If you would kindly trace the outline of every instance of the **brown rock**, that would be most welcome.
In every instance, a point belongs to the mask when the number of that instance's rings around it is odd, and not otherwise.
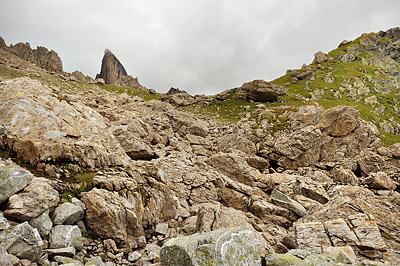
[[[329,238],[326,234],[324,226],[321,222],[310,222],[308,223],[296,223],[294,227],[295,227],[296,237],[298,248],[307,250],[316,253],[323,253],[324,248],[332,246]]]
[[[141,85],[139,84],[138,79],[133,77],[129,75],[123,66],[113,53],[110,50],[106,49],[104,53],[104,56],[102,60],[101,71],[96,77],[96,80],[101,77],[105,82],[105,84],[117,85],[130,87],[140,89],[146,89]]]
[[[8,206],[4,214],[7,217],[11,219],[16,219],[22,221],[28,221],[39,216],[41,214],[47,210],[50,210],[57,206],[59,199],[59,194],[50,184],[49,180],[42,178],[34,178],[28,186],[20,193],[14,195],[9,198]]]
[[[314,54],[314,59],[312,63],[313,64],[320,64],[328,61],[328,58],[325,53],[324,53],[320,51]]]
[[[86,219],[88,228],[96,235],[102,238],[109,238],[119,242],[126,242],[130,237],[143,235],[143,229],[141,223],[142,219],[138,210],[142,202],[138,202],[136,206],[124,198],[115,193],[102,189],[96,188],[83,195],[82,200],[86,207]]]
[[[245,99],[247,100],[251,100],[257,102],[272,102],[277,101],[278,97],[286,94],[288,90],[287,88],[283,87],[279,87],[264,81],[265,80],[253,80],[255,81],[245,83],[241,86],[239,90],[243,91],[245,95]]]
[[[390,178],[385,172],[378,172],[376,173],[372,173],[367,177],[362,180],[362,183],[365,184],[374,189],[380,189],[395,190],[397,187],[397,183]]]
[[[49,71],[63,72],[63,67],[61,59],[55,51],[49,51],[47,48],[39,46],[35,49],[32,50],[29,43],[23,43],[21,42],[14,45],[10,45],[8,50],[20,57],[30,62],[35,64],[40,67]]]
[[[338,106],[333,108],[332,108],[325,111],[318,126],[321,130],[325,131],[330,135],[336,137],[340,137],[345,136],[351,132],[360,125],[360,121],[359,112],[356,108],[352,107],[344,106]]]

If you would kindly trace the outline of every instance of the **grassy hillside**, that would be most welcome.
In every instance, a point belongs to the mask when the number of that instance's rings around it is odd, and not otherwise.
[[[325,109],[340,105],[356,106],[360,113],[362,119],[375,123],[382,136],[382,140],[387,146],[400,141],[400,136],[392,133],[400,134],[400,120],[399,116],[400,104],[400,96],[397,78],[392,73],[399,69],[399,64],[385,54],[385,47],[389,47],[391,41],[376,34],[369,34],[361,37],[328,53],[326,61],[305,66],[303,70],[312,71],[312,77],[307,79],[296,79],[289,73],[270,82],[272,84],[288,88],[288,93],[280,97],[280,101],[263,104],[270,108],[275,108],[291,106],[299,106],[317,103]],[[220,101],[215,97],[213,102],[206,104],[202,103],[182,108],[198,115],[208,117],[216,117],[219,121],[234,123],[256,108],[257,103],[245,101],[233,93],[228,100]],[[340,56],[351,54],[353,61],[340,60]]]

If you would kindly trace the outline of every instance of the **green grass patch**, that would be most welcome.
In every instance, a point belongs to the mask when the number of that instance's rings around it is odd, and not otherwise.
[[[163,95],[156,93],[158,94],[153,94],[148,91],[144,90],[127,87],[118,86],[112,85],[97,85],[101,88],[105,90],[110,92],[114,92],[118,94],[126,93],[131,96],[137,96],[142,98],[146,101],[155,100],[159,100]]]
[[[207,118],[212,118],[219,122],[230,123],[236,123],[244,116],[246,112],[250,112],[256,109],[256,103],[254,103],[233,97],[227,100],[223,101],[214,100],[210,103],[200,103],[192,105],[179,108],[181,110],[189,112],[194,114],[197,116]]]
[[[15,69],[3,66],[4,65],[0,65],[0,77],[2,77],[6,79],[12,79],[25,76],[27,76],[22,73],[19,71]]]

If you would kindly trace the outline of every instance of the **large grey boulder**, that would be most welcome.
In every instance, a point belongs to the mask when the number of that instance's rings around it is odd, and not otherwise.
[[[37,230],[37,229],[31,227],[27,221],[14,227],[10,227],[0,232],[0,246],[6,249],[8,253],[13,255],[21,259],[27,259],[31,261],[35,261],[41,256],[43,248],[43,242]]]
[[[31,226],[37,229],[42,238],[44,238],[48,235],[50,231],[53,226],[53,224],[49,215],[49,211],[47,210],[37,217],[33,219],[30,220],[29,223]]]
[[[21,168],[13,165],[0,159],[0,204],[6,200],[13,195],[27,186],[34,176],[28,171]]]
[[[74,197],[72,203],[68,202],[66,202],[58,206],[54,211],[52,217],[54,225],[55,224],[74,224],[80,220],[83,219],[84,215],[85,207],[83,203]]]
[[[50,249],[56,249],[69,247],[73,247],[77,250],[81,250],[83,246],[82,237],[81,232],[78,226],[74,225],[57,225],[51,229],[49,236],[49,245]]]
[[[3,214],[8,218],[15,219],[23,221],[28,221],[32,219],[37,217],[47,210],[50,210],[56,206],[57,206],[59,199],[59,195],[57,191],[53,188],[50,181],[44,178],[34,178],[26,188],[20,193],[14,195],[10,197],[7,209]]]
[[[169,240],[161,249],[160,255],[163,265],[228,265],[261,265],[261,258],[252,231],[246,229],[242,227],[236,227],[232,228],[226,228],[201,234],[197,234],[186,237],[176,238]]]

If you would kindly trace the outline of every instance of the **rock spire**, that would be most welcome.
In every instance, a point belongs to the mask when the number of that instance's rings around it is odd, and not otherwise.
[[[102,78],[106,84],[124,86],[141,89],[145,88],[139,84],[138,79],[133,77],[128,74],[124,67],[114,54],[108,49],[105,49],[104,55],[102,61],[101,69],[100,74],[97,75],[96,78]]]

